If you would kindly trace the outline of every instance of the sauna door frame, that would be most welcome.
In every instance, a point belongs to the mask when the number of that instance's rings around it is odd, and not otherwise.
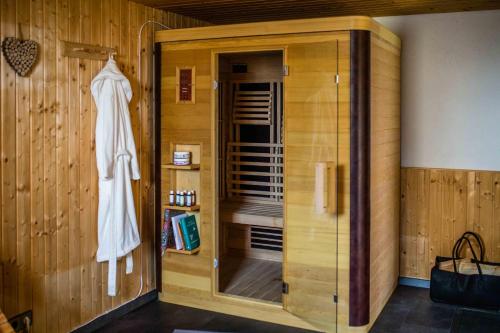
[[[214,265],[212,265],[212,280],[213,296],[234,300],[235,299],[245,302],[249,305],[257,303],[264,303],[285,310],[283,301],[279,303],[256,299],[225,293],[219,291],[219,266],[220,262],[219,251],[220,234],[219,205],[219,181],[220,173],[218,159],[219,158],[218,149],[219,127],[218,120],[220,108],[218,101],[219,89],[212,89],[211,103],[212,117],[212,146],[213,157],[212,161],[213,169],[212,185],[215,192],[213,199],[214,214],[213,219],[213,238],[212,251]],[[286,46],[278,45],[274,46],[262,46],[264,47],[254,46],[233,48],[221,49],[212,49],[211,56],[211,79],[214,85],[219,82],[219,57],[224,54],[239,53],[257,53],[269,51],[282,53],[282,65],[286,64]],[[285,241],[283,237],[283,250],[285,246]],[[284,262],[282,262],[282,271],[284,271]],[[286,171],[283,167],[283,175]],[[283,188],[284,193],[286,188]],[[217,267],[214,266],[217,262]],[[282,103],[284,113],[284,106]]]
[[[212,257],[214,265],[211,266],[212,274],[212,293],[215,298],[237,300],[250,306],[253,304],[267,304],[283,310],[293,315],[293,312],[287,311],[287,297],[283,298],[281,304],[224,293],[219,291],[219,266],[220,262],[219,243],[220,239],[219,200],[219,165],[218,161],[219,157],[218,151],[219,129],[218,118],[219,120],[219,90],[217,89],[212,89],[211,101],[212,121],[212,151],[214,152],[212,157],[213,173],[212,184],[214,192],[213,199],[213,232]],[[321,42],[336,43],[336,56],[337,76],[340,70],[339,67],[339,46],[338,39],[332,38],[333,39],[314,42],[309,41],[305,39],[299,42],[295,42],[290,45],[283,45],[278,42],[274,45],[258,46],[245,46],[232,48],[212,49],[211,56],[211,80],[216,88],[219,81],[219,58],[221,54],[236,53],[256,53],[266,51],[278,51],[282,52],[284,66],[288,66],[288,48],[295,44],[313,44]],[[286,257],[287,244],[286,229],[286,198],[287,194],[286,183],[286,146],[287,140],[284,129],[283,133],[284,135],[283,144],[284,148],[283,153],[284,166],[283,171],[284,176],[283,187],[284,194],[283,199],[283,208],[284,212],[283,221],[283,243],[282,280],[286,281],[287,264]],[[336,287],[334,292],[336,296],[339,287],[338,264],[338,250],[336,250],[336,267],[335,271],[336,279]],[[340,88],[337,84],[336,89],[337,96],[335,101],[336,105],[335,114],[338,122],[339,108],[339,94]],[[337,122],[337,140],[335,166],[336,170],[339,163],[338,157],[339,139],[338,124]],[[336,211],[331,218],[334,219],[337,226],[336,240],[338,249],[338,227],[339,219]],[[337,330],[338,324],[338,313],[337,304],[335,304],[335,325],[335,330]],[[286,103],[284,99],[282,104],[283,108],[283,122],[285,127],[286,111]],[[283,81],[283,96],[286,97],[286,78]],[[334,187],[337,193],[336,198],[338,197],[338,187]],[[337,173],[335,176],[338,184]],[[332,303],[334,296],[332,295]]]

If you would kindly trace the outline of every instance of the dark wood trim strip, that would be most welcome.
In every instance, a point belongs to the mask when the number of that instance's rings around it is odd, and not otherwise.
[[[153,151],[154,157],[152,179],[152,183],[154,187],[154,208],[155,244],[155,254],[156,288],[160,293],[162,290],[162,267],[161,244],[162,221],[161,196],[161,43],[155,43],[154,52],[154,114],[153,118],[154,124],[154,144]]]
[[[146,304],[158,299],[158,293],[155,289],[129,302],[122,305],[117,308],[98,317],[88,323],[84,325],[79,327],[72,331],[74,333],[87,333],[94,332],[108,324],[115,319],[123,316],[128,313],[129,313]]]
[[[370,31],[352,30],[350,34],[350,146],[350,267],[349,290],[349,326],[361,326],[369,324],[370,278]]]

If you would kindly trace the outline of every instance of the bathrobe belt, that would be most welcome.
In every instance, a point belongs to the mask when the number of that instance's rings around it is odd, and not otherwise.
[[[116,225],[114,222],[114,216],[112,216],[111,220],[113,224],[113,232],[111,232],[112,240],[112,247],[110,256],[109,260],[108,275],[108,295],[112,296],[116,296],[116,286],[117,264],[117,259],[116,248],[117,246],[115,236],[116,238]],[[113,184],[113,192],[115,192],[117,184],[116,179],[116,170],[120,162],[125,164],[124,168],[129,167],[130,159],[131,159],[130,155],[127,151],[122,149],[118,151],[115,157]],[[132,252],[129,252],[126,256],[126,274],[132,273],[133,269],[133,261]],[[114,201],[115,195],[112,195],[111,198],[111,208],[112,215],[114,212]]]

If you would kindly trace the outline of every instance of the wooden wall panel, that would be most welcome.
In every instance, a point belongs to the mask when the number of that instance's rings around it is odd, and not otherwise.
[[[400,47],[391,44],[372,33],[371,38],[371,72],[370,76],[371,136],[370,203],[370,326],[376,320],[397,285],[399,273],[398,251],[399,247],[400,159]]]
[[[433,169],[420,168],[403,168],[401,182],[401,220],[400,275],[406,277],[429,279],[436,255],[450,256],[455,241],[465,230],[471,230],[480,234],[486,246],[486,260],[500,261],[500,172],[465,170]]]
[[[0,307],[8,317],[29,309],[34,311],[34,332],[66,332],[135,297],[140,287],[141,267],[144,280],[143,293],[154,289],[153,208],[151,174],[152,154],[152,118],[151,107],[153,32],[157,27],[148,26],[144,31],[142,41],[142,75],[138,77],[137,39],[139,27],[147,20],[156,20],[173,27],[184,27],[206,25],[200,21],[146,7],[127,0],[13,0],[0,2],[0,38],[14,36],[36,40],[40,44],[39,60],[28,77],[17,76],[1,56],[0,63],[0,203]],[[116,47],[118,51],[117,62],[132,84],[134,96],[130,108],[141,171],[141,180],[133,184],[143,245],[134,252],[135,265],[133,274],[126,276],[124,265],[120,263],[118,271],[119,294],[112,298],[107,296],[107,264],[96,263],[98,186],[95,153],[95,129],[96,109],[90,91],[90,82],[105,64],[101,61],[61,57],[59,40],[64,40]]]

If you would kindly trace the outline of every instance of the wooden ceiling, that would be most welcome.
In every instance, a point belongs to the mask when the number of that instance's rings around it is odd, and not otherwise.
[[[153,7],[203,20],[215,24],[222,24],[278,20],[333,16],[362,15],[377,17],[386,16],[468,11],[500,9],[500,0],[134,0]]]

